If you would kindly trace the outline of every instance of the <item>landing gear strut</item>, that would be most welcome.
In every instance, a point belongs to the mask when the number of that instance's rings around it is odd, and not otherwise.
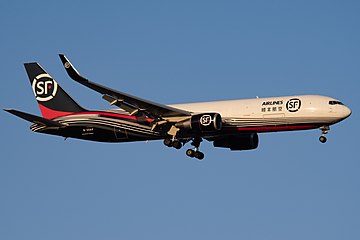
[[[201,141],[202,143],[202,138],[198,137],[195,137],[192,142],[191,145],[195,146],[194,147],[194,149],[189,149],[186,151],[186,155],[192,158],[194,157],[198,159],[198,160],[202,160],[204,158],[204,154],[198,150],[200,146]]]
[[[322,134],[319,138],[319,141],[322,143],[326,143],[327,139],[325,136],[328,132],[330,129],[330,127],[328,126],[323,126],[321,127],[320,128],[321,132],[322,130]]]

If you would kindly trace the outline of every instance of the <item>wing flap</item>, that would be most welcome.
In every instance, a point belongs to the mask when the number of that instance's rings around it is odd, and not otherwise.
[[[126,111],[131,114],[131,113],[136,111],[138,108],[129,104],[128,104],[122,100],[120,100],[112,96],[104,94],[102,98],[110,103],[110,105],[114,105],[125,110]]]

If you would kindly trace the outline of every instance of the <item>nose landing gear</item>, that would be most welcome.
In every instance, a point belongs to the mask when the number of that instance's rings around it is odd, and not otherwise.
[[[322,130],[322,134],[319,138],[319,141],[322,143],[326,143],[327,139],[325,136],[328,132],[330,129],[330,127],[328,126],[323,126],[321,127],[320,128],[321,132]]]

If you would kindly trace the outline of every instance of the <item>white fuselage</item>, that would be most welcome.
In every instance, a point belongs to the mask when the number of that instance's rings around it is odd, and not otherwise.
[[[346,118],[351,114],[351,110],[336,99],[324,96],[314,95],[304,95],[300,96],[289,96],[251,99],[219,101],[182,104],[175,104],[170,106],[196,113],[213,112],[221,114],[223,121],[226,126],[232,126],[257,131],[277,131],[315,128],[324,125],[330,125],[338,122]],[[295,128],[283,128],[280,126],[292,126]]]

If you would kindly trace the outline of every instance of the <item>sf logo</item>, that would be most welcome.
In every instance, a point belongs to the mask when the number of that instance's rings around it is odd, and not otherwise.
[[[301,100],[297,98],[293,98],[288,101],[287,100],[286,107],[289,112],[295,112],[299,110],[301,106]]]
[[[48,101],[52,99],[56,94],[58,86],[56,81],[54,79],[53,80],[49,74],[41,74],[34,78],[34,79],[32,83],[32,88],[37,100],[40,101]]]
[[[209,126],[211,123],[211,116],[209,115],[204,115],[202,116],[201,116],[200,120],[200,124],[203,126]]]

